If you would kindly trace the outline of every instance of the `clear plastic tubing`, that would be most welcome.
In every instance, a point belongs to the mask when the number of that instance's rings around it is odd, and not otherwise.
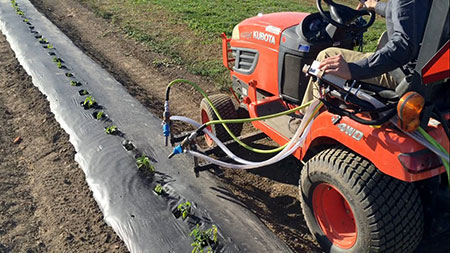
[[[209,131],[205,127],[204,133],[209,135],[226,154],[231,158],[242,165],[223,162],[218,160],[194,151],[187,150],[186,153],[200,158],[208,161],[212,163],[220,166],[238,169],[251,169],[255,168],[269,165],[280,161],[290,155],[298,149],[303,143],[305,139],[313,121],[311,120],[305,130],[305,123],[308,120],[304,120],[297,130],[295,134],[286,147],[275,156],[265,161],[257,162],[249,161],[241,158],[237,156],[233,153],[215,136]],[[178,120],[192,125],[197,128],[201,126],[201,124],[189,118],[181,116],[172,116],[170,120]],[[312,116],[314,109],[318,104],[318,101],[309,107],[305,114],[305,119]]]

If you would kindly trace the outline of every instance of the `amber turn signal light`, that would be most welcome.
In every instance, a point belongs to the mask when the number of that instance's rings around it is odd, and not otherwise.
[[[399,124],[400,128],[408,132],[414,131],[419,127],[420,123],[420,115],[424,105],[424,99],[419,93],[410,91],[403,95],[398,103],[397,107],[397,111],[399,119]]]

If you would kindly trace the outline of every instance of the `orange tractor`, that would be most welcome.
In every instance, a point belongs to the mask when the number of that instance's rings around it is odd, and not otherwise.
[[[448,230],[448,180],[444,167],[448,166],[449,134],[449,99],[450,81],[448,28],[449,4],[447,0],[434,0],[431,8],[415,73],[400,77],[396,91],[358,81],[348,81],[319,71],[314,60],[321,50],[333,46],[351,49],[361,43],[363,33],[373,22],[375,14],[364,10],[358,11],[326,0],[330,11],[323,10],[321,0],[317,0],[318,13],[300,13],[294,12],[260,15],[244,20],[234,28],[231,40],[223,34],[223,63],[230,71],[233,93],[238,102],[246,108],[252,119],[289,110],[298,106],[302,100],[309,78],[316,78],[320,84],[320,104],[315,104],[316,112],[307,133],[302,140],[302,144],[291,154],[304,162],[299,183],[301,205],[306,222],[311,232],[325,251],[336,252],[413,252],[420,243]],[[288,143],[294,135],[288,126],[298,114],[292,113],[284,116],[252,122],[254,126],[281,145]],[[239,118],[232,105],[231,99],[219,95],[212,98],[212,102],[224,119]],[[202,123],[217,119],[210,105],[203,100],[201,109]],[[229,139],[222,125],[211,125],[207,128],[220,139],[224,141]],[[239,126],[230,125],[230,130],[236,134],[241,130]],[[370,20],[362,19],[366,14]]]
[[[250,169],[276,162],[292,154],[303,163],[299,184],[301,207],[310,231],[326,252],[411,252],[438,236],[444,236],[448,248],[449,207],[448,174],[449,152],[450,84],[449,49],[450,45],[448,28],[449,12],[449,0],[433,0],[415,70],[408,75],[396,75],[398,84],[395,90],[369,84],[361,81],[347,80],[321,72],[315,59],[320,51],[331,46],[352,49],[361,44],[363,34],[374,21],[375,14],[366,10],[357,10],[326,0],[330,11],[322,9],[322,0],[317,0],[318,13],[303,13],[291,12],[260,15],[244,20],[234,28],[230,40],[223,33],[223,63],[230,71],[232,82],[232,92],[237,102],[245,108],[251,118],[242,120],[231,99],[226,95],[205,96],[201,104],[202,124],[186,119],[170,117],[168,106],[169,85],[167,92],[163,127],[166,140],[170,135],[170,119],[183,120],[199,127],[196,131],[182,137],[171,137],[171,144],[181,142],[170,156],[183,152],[195,156],[196,166],[198,157],[229,168]],[[227,149],[226,142],[232,138],[245,147],[235,136],[241,134],[242,122],[248,122],[281,145],[274,157],[262,162],[247,161]],[[300,105],[310,77],[318,80],[320,97],[308,107],[298,127],[291,128],[301,117],[295,112],[304,107]],[[194,144],[198,134],[205,134],[206,143],[212,146],[216,145],[237,163],[226,163],[208,156],[212,151],[202,151]]]

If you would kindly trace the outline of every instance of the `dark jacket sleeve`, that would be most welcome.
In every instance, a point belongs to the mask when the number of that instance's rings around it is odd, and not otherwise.
[[[353,63],[349,63],[349,68],[351,73],[352,79],[359,80],[375,77],[395,69],[406,64],[414,58],[415,58],[418,51],[419,45],[421,38],[418,38],[418,34],[416,22],[423,22],[420,20],[416,20],[415,0],[391,0],[390,14],[387,21],[392,23],[392,32],[387,43],[368,58]]]

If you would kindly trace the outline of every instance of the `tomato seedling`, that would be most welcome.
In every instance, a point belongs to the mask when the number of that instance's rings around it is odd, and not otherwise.
[[[105,132],[106,134],[110,134],[112,135],[116,133],[117,133],[118,129],[117,130],[117,126],[113,125],[105,128]]]
[[[99,111],[98,113],[97,111],[96,118],[98,120],[99,120],[104,117],[104,112],[103,111]]]
[[[192,206],[191,202],[187,201],[183,203],[182,203],[177,206],[177,210],[180,211],[183,220],[185,220],[191,213],[191,206]]]
[[[153,190],[157,195],[161,195],[164,194],[164,190],[161,184],[157,184]]]
[[[42,37],[37,40],[42,44],[48,44],[48,40],[45,38]]]
[[[201,230],[200,226],[197,224],[190,234],[190,236],[193,241],[194,242],[190,245],[193,247],[192,253],[202,253],[204,252],[204,248],[207,247],[207,251],[208,253],[213,252],[213,249],[212,244],[218,243],[217,242],[218,236],[218,230],[216,226],[214,225],[210,228],[206,230]]]
[[[75,81],[71,80],[73,81],[70,81],[70,85],[73,86],[79,86],[82,84],[79,82]]]
[[[142,156],[137,158],[136,161],[137,167],[140,169],[147,169],[151,172],[153,173],[155,170],[154,166],[151,163],[151,161],[149,157],[144,154],[142,154]]]
[[[89,96],[87,97],[86,97],[83,103],[83,106],[88,109],[89,109],[95,106],[96,103],[95,98],[91,97],[93,96]]]
[[[81,96],[87,95],[90,93],[86,90],[82,89],[83,90],[79,90],[80,97]]]

